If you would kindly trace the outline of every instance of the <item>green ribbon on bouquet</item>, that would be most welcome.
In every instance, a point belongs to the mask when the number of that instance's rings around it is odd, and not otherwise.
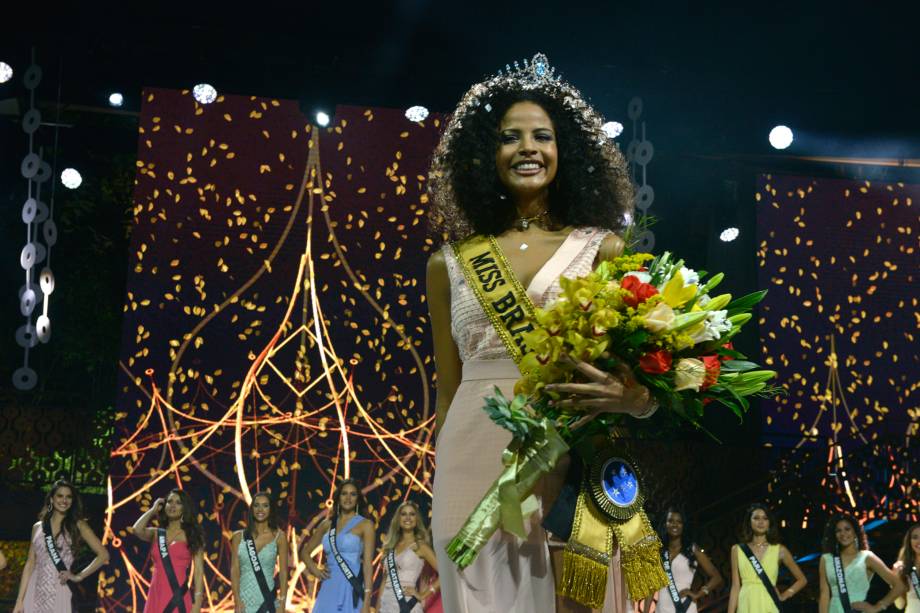
[[[495,531],[500,528],[521,538],[526,538],[527,533],[524,527],[524,520],[537,509],[538,503],[532,492],[539,478],[551,471],[562,456],[568,452],[568,446],[556,429],[552,421],[544,417],[526,440],[514,439],[503,452],[502,462],[505,467],[498,479],[493,483],[446,549],[449,556],[461,570],[470,565]]]

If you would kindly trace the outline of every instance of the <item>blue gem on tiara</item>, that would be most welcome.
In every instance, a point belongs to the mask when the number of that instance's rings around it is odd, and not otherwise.
[[[538,61],[534,63],[534,72],[536,76],[541,77],[545,76],[546,72],[546,64],[542,61]]]

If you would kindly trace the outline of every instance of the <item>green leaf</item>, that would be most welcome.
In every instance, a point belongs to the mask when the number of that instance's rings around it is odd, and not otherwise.
[[[749,310],[758,303],[763,300],[768,290],[762,290],[741,297],[728,304],[728,310]]]
[[[721,366],[722,371],[737,372],[742,372],[760,368],[758,364],[749,361],[737,360],[731,360],[724,362]]]

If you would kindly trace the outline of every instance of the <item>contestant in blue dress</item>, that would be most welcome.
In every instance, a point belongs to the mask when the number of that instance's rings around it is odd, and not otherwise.
[[[331,517],[323,521],[301,550],[301,556],[310,574],[322,582],[313,610],[316,613],[368,613],[373,577],[372,560],[374,549],[375,527],[372,521],[366,518],[366,502],[356,483],[350,479],[340,483],[335,494]],[[337,548],[343,562],[351,573],[360,579],[356,587],[349,582],[344,571],[334,557],[330,541],[330,530],[335,526]],[[321,542],[326,566],[318,566],[310,554]]]

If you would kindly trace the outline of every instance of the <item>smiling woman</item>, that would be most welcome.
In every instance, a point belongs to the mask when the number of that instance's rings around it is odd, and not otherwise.
[[[60,613],[72,611],[73,594],[71,587],[80,583],[109,561],[109,555],[83,517],[82,501],[76,488],[67,481],[59,480],[53,485],[39,514],[39,520],[33,527],[31,548],[21,577],[19,593],[13,610],[17,613]],[[89,565],[74,573],[70,567],[84,542],[96,555]]]
[[[616,257],[624,248],[620,233],[634,203],[624,158],[602,129],[603,121],[574,87],[556,78],[544,55],[536,55],[533,60],[472,87],[461,100],[438,145],[430,172],[433,230],[455,241],[433,254],[428,263],[428,296],[437,373],[436,469],[433,492],[432,525],[444,610],[473,613],[492,611],[582,611],[586,607],[565,596],[556,597],[556,583],[563,579],[563,547],[541,526],[542,517],[557,496],[566,471],[566,460],[536,486],[538,509],[525,521],[524,537],[499,529],[483,544],[475,560],[462,568],[452,560],[446,548],[502,469],[502,453],[510,437],[482,411],[483,399],[497,387],[508,395],[520,375],[513,335],[527,329],[524,311],[551,303],[561,293],[560,278],[584,275],[600,260]],[[646,412],[649,392],[624,373],[624,378],[604,377],[584,383],[572,399],[591,399],[601,410],[636,415]],[[599,588],[604,611],[625,611],[627,602],[616,547],[608,564],[606,587]],[[501,286],[517,288],[499,301],[504,320],[480,297]],[[501,320],[514,329],[498,329]],[[460,252],[475,256],[469,262]]]

